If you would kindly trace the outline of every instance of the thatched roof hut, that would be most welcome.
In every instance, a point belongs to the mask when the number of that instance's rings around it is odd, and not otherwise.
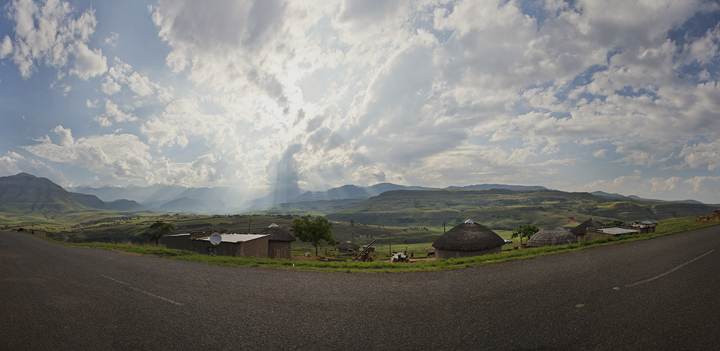
[[[297,240],[289,231],[274,223],[271,224],[271,225],[261,231],[260,234],[269,234],[268,241],[293,242]]]
[[[491,230],[471,220],[468,220],[463,223],[456,226],[435,240],[432,245],[436,250],[436,258],[466,257],[482,255],[492,253],[499,253],[505,242],[502,238]]]
[[[527,243],[527,247],[534,247],[549,246],[569,244],[578,242],[578,238],[568,230],[564,228],[551,227],[539,231],[530,237]]]
[[[360,246],[352,243],[350,241],[346,241],[348,242],[342,244],[338,246],[338,250],[341,251],[345,251],[356,250],[360,249]]]
[[[571,229],[570,232],[575,235],[585,235],[586,233],[586,229],[590,227],[601,227],[606,226],[602,223],[597,221],[592,218],[589,218],[589,219],[583,222],[579,225]]]

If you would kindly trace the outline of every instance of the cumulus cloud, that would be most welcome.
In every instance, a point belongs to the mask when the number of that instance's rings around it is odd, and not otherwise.
[[[707,166],[707,169],[711,171],[720,168],[720,140],[713,140],[715,141],[684,146],[678,156],[684,159],[684,164],[689,167],[696,168]]]
[[[13,45],[12,47],[12,42],[9,36],[6,35],[0,45],[0,59],[3,59],[12,53]]]
[[[156,94],[157,100],[167,103],[173,99],[172,89],[164,87],[158,83],[151,81],[147,76],[134,71],[132,66],[115,57],[115,64],[109,69],[102,86],[102,91],[108,95],[113,95],[120,92],[122,88],[121,84],[127,86],[129,90],[136,94],[139,97],[144,97]]]
[[[141,120],[139,138],[123,133],[73,138],[68,129],[57,127],[51,138],[28,148],[33,154],[134,180],[183,184],[206,181],[239,181],[264,189],[300,186],[320,189],[348,183],[365,184],[387,181],[438,186],[482,182],[536,182],[543,177],[556,178],[560,168],[582,172],[582,162],[604,163],[618,173],[643,166],[644,174],[616,175],[595,185],[609,189],[637,186],[648,194],[690,189],[686,179],[667,174],[650,182],[652,171],[707,168],[715,171],[720,127],[720,90],[716,87],[720,23],[687,29],[696,14],[718,14],[718,3],[697,1],[538,1],[530,12],[522,1],[417,1],[413,0],[309,2],[270,0],[217,1],[210,8],[203,0],[163,1],[148,7],[159,38],[169,47],[164,64],[189,86],[172,90],[158,71],[140,72],[118,57],[109,66],[101,50],[87,46],[97,24],[92,8],[78,15],[66,2],[15,0],[8,7],[15,24],[15,37],[7,36],[0,43],[0,57],[10,57],[27,78],[42,64],[84,79],[102,76],[96,87],[106,95],[104,110],[93,118],[101,127]],[[69,155],[111,153],[94,168],[74,156],[61,157],[60,150]],[[122,142],[132,146],[128,154],[115,155],[104,146]],[[112,48],[119,36],[113,32],[103,42]],[[87,100],[87,107],[98,105],[94,96]],[[162,158],[151,158],[152,151],[164,154]]]
[[[596,158],[649,167],[669,167],[694,138],[701,127],[710,139],[716,136],[720,100],[711,73],[702,73],[703,83],[692,82],[680,73],[685,64],[709,64],[717,60],[717,27],[697,37],[687,36],[682,44],[669,39],[670,31],[678,29],[696,13],[718,11],[717,4],[692,1],[631,2],[615,1],[607,3],[547,1],[528,14],[518,1],[450,2],[437,3],[418,1],[342,1],[325,5],[272,1],[223,2],[209,10],[201,1],[182,1],[161,1],[150,9],[160,37],[172,48],[165,60],[169,68],[212,91],[220,111],[201,108],[203,96],[178,100],[143,124],[141,131],[158,147],[186,147],[194,136],[226,135],[228,130],[243,138],[278,141],[277,147],[262,142],[230,141],[224,149],[242,150],[270,165],[277,163],[290,145],[303,145],[293,156],[302,167],[297,168],[298,181],[311,187],[314,178],[337,186],[339,182],[369,183],[379,179],[433,183],[467,180],[471,182],[512,178],[518,181],[532,179],[521,167],[532,163],[535,173],[556,173],[555,166],[575,166],[582,158],[572,155],[580,145],[603,144],[603,150],[585,149]],[[613,147],[618,160],[608,156],[608,148]],[[116,65],[115,72],[129,72]]]
[[[107,69],[107,59],[102,54],[102,50],[99,49],[95,50],[91,50],[83,44],[79,44],[75,54],[76,56],[74,63],[74,69],[70,69],[70,73],[76,75],[85,80],[103,74]]]
[[[53,128],[55,143],[49,135],[39,144],[23,147],[29,152],[37,156],[56,162],[61,162],[85,168],[94,173],[108,173],[119,179],[152,183],[154,178],[151,169],[151,157],[148,151],[148,146],[141,142],[137,136],[129,134],[110,134],[86,137],[75,139],[72,135],[72,131],[61,126]]]
[[[87,45],[98,24],[93,9],[85,10],[79,17],[73,18],[74,10],[67,2],[59,1],[47,1],[42,6],[31,0],[15,0],[8,5],[9,15],[15,24],[15,35],[14,42],[9,42],[7,35],[0,47],[0,53],[6,53],[11,49],[13,60],[18,67],[22,76],[26,78],[30,77],[38,64],[42,64],[60,69],[64,67],[72,58],[74,65],[70,72],[85,80],[101,74],[107,70],[106,59],[100,50],[90,50]]]

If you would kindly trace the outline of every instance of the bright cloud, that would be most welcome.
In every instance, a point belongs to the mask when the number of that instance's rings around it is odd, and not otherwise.
[[[269,0],[217,1],[212,7],[199,0],[158,0],[138,17],[156,32],[140,34],[117,27],[95,33],[103,6],[76,10],[63,1],[14,0],[6,9],[14,25],[11,33],[0,33],[0,58],[26,79],[47,67],[60,71],[50,82],[71,100],[87,102],[87,115],[76,115],[59,124],[73,128],[56,127],[49,141],[20,146],[39,158],[81,166],[93,172],[133,182],[239,186],[264,190],[299,187],[316,190],[350,183],[368,185],[382,181],[433,186],[491,183],[556,184],[571,189],[622,191],[649,196],[671,196],[715,185],[720,125],[720,4],[697,0],[621,1],[504,1],[344,0],[321,2]],[[158,50],[151,55],[122,47],[124,43],[151,39]],[[97,134],[120,123],[123,133]]]

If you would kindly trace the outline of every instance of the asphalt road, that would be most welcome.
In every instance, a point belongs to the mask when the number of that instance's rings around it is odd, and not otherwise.
[[[402,274],[326,273],[220,266],[149,257],[130,256],[101,250],[67,247],[27,235],[0,232],[0,350],[133,350],[332,349],[555,350],[720,350],[720,226],[648,240],[589,249],[576,252],[452,271]]]

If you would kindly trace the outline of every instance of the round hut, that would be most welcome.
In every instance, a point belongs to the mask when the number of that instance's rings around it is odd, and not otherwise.
[[[361,248],[359,247],[361,246],[351,243],[353,242],[348,241],[347,242],[340,245],[337,248],[339,252],[345,252],[356,251]]]
[[[534,247],[551,246],[569,244],[578,242],[578,238],[568,230],[564,228],[551,227],[539,231],[530,237],[527,243],[527,247]]]
[[[271,224],[271,225],[261,231],[260,234],[268,234],[268,258],[291,258],[291,243],[297,240],[289,231],[274,223]]]
[[[592,218],[589,218],[589,219],[583,222],[570,230],[571,233],[577,236],[584,236],[586,233],[586,229],[590,227],[594,228],[597,227],[602,227],[605,225],[602,223],[597,221]]]
[[[446,259],[456,257],[467,257],[476,256],[501,252],[502,247],[505,243],[501,237],[489,229],[471,220],[468,220],[454,227],[438,238],[435,241],[432,245],[436,250],[436,258]]]

